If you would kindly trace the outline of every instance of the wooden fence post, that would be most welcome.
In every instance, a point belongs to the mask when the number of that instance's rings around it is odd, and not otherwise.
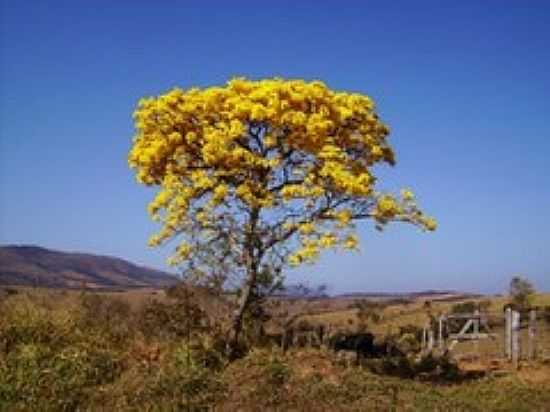
[[[428,347],[427,349],[430,354],[433,350],[434,344],[434,332],[432,328],[430,326],[430,329],[428,331]]]
[[[512,358],[513,366],[517,369],[519,365],[520,351],[520,313],[514,310],[512,313]]]
[[[474,315],[475,318],[473,324],[473,332],[476,337],[474,341],[474,350],[476,354],[477,357],[480,358],[479,345],[479,325],[480,323],[479,318],[480,314],[479,310],[475,310]]]
[[[426,349],[427,337],[427,327],[425,326],[424,325],[422,337],[422,342],[421,347],[423,351]]]
[[[510,361],[512,358],[512,311],[510,307],[507,307],[505,311],[505,334],[504,345],[505,355],[506,359]]]
[[[530,360],[536,359],[537,353],[537,344],[536,340],[537,328],[537,323],[536,310],[532,309],[529,314],[528,341],[528,356]]]
[[[445,345],[443,337],[443,327],[444,317],[442,314],[439,318],[439,327],[438,336],[439,344],[439,348],[441,351],[443,353]]]

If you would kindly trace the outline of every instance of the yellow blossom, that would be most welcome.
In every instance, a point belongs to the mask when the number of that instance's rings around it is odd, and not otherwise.
[[[288,262],[294,264],[314,261],[322,249],[341,245],[355,249],[359,240],[351,235],[343,239],[336,233],[353,229],[351,224],[356,211],[350,203],[338,204],[339,200],[346,199],[371,206],[364,216],[373,216],[380,226],[392,220],[408,221],[429,230],[437,228],[435,220],[424,216],[417,208],[412,192],[403,190],[399,199],[388,195],[380,196],[375,189],[374,165],[381,163],[394,164],[394,156],[387,139],[389,128],[378,118],[373,101],[368,96],[332,90],[322,81],[286,80],[277,78],[254,81],[236,77],[223,86],[182,90],[176,87],[159,96],[140,99],[133,115],[136,130],[127,163],[135,172],[138,183],[160,188],[148,207],[151,217],[162,225],[158,233],[151,237],[149,244],[156,247],[178,234],[188,234],[199,227],[195,243],[209,238],[213,225],[222,213],[249,216],[253,210],[262,222],[262,228],[269,228],[269,217],[279,216],[281,211],[294,211],[291,218],[276,229],[290,232],[303,245]],[[173,262],[177,264],[191,258],[194,244],[176,249]],[[327,213],[314,213],[330,200]]]
[[[411,201],[414,200],[414,194],[411,190],[407,189],[402,189],[401,191],[401,195],[403,199],[407,201]]]
[[[357,249],[359,241],[357,236],[354,234],[349,234],[344,241],[343,246],[347,249]]]

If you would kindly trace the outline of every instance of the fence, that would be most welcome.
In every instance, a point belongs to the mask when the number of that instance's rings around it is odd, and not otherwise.
[[[424,352],[438,351],[442,353],[448,353],[455,357],[483,359],[487,360],[497,358],[509,361],[516,367],[521,360],[531,360],[550,357],[550,319],[544,318],[535,310],[521,313],[508,307],[503,313],[485,313],[477,311],[473,313],[453,314],[443,315],[433,320],[424,327],[422,339],[422,348]]]

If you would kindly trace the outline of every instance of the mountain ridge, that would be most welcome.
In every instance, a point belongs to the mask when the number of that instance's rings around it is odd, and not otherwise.
[[[38,286],[43,287],[78,288],[84,287],[97,289],[149,287],[164,287],[172,285],[178,281],[175,275],[155,269],[135,264],[127,260],[114,256],[100,255],[84,252],[70,252],[50,249],[34,245],[1,245],[0,250],[0,285]]]

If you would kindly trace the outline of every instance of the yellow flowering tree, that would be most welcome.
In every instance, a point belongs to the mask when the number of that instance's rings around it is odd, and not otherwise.
[[[389,129],[377,116],[372,100],[364,95],[331,90],[321,81],[271,79],[255,81],[238,78],[230,81],[223,87],[174,89],[158,97],[141,99],[134,114],[136,133],[129,156],[129,163],[140,183],[161,188],[148,208],[150,215],[163,226],[150,240],[150,246],[157,246],[175,237],[179,240],[169,263],[182,266],[185,272],[199,279],[214,281],[221,285],[236,277],[240,283],[239,303],[233,319],[234,340],[238,338],[244,313],[261,279],[280,273],[285,266],[315,261],[323,249],[337,248],[356,249],[358,241],[355,229],[358,220],[371,219],[379,229],[391,221],[409,222],[427,230],[435,230],[436,222],[419,211],[413,193],[405,189],[398,196],[377,191],[373,167],[377,163],[395,164],[394,154],[387,141]]]

